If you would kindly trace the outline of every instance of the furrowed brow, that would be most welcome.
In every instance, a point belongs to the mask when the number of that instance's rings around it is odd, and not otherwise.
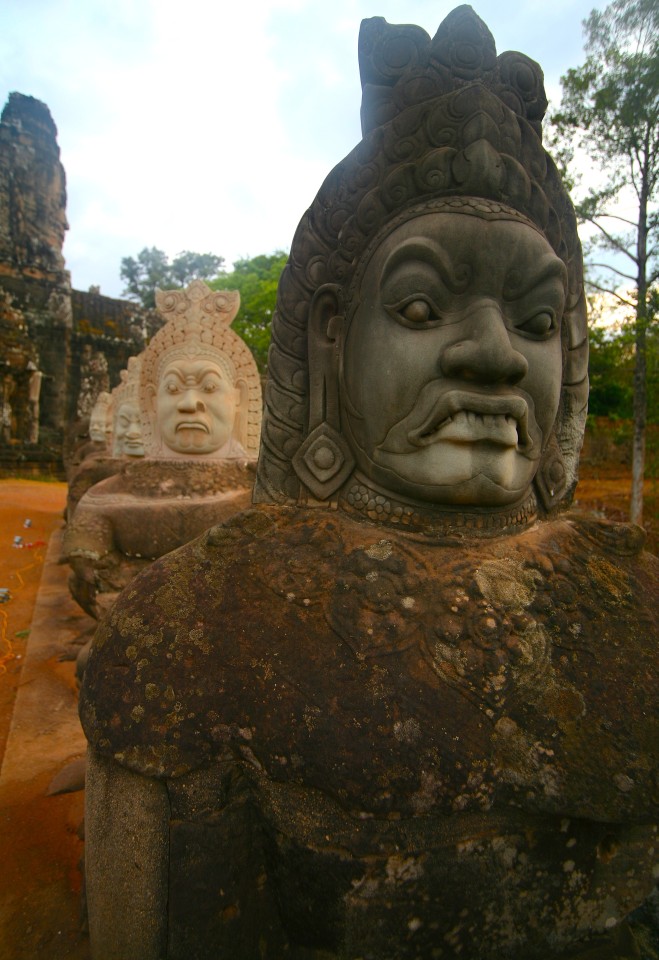
[[[556,279],[561,281],[565,290],[567,286],[567,270],[563,262],[553,255],[551,258],[541,260],[539,264],[534,264],[527,270],[523,271],[522,278],[519,283],[512,285],[515,294],[505,299],[519,299],[529,293],[535,288],[548,281]],[[510,288],[506,282],[504,289]]]
[[[455,293],[463,292],[466,279],[463,267],[460,273],[460,267],[456,268],[447,250],[443,246],[425,239],[417,238],[405,242],[390,254],[383,268],[383,283],[402,266],[408,266],[414,261],[430,267],[437,273],[448,288]]]

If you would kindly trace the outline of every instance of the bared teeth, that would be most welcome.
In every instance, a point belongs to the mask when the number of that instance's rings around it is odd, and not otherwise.
[[[452,424],[459,430],[461,425],[475,431],[482,431],[486,434],[490,434],[494,437],[501,434],[502,429],[514,428],[518,444],[521,443],[520,436],[520,426],[516,418],[512,414],[496,413],[484,413],[467,409],[462,409],[434,424],[426,431],[419,435],[418,439],[431,443],[434,437],[444,431]],[[485,435],[482,439],[486,439]]]

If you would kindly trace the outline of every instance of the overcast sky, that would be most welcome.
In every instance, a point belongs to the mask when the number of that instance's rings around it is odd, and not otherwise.
[[[120,261],[147,246],[157,246],[173,257],[184,250],[222,254],[229,265],[237,258],[289,248],[296,225],[327,173],[359,140],[360,87],[357,57],[358,26],[364,17],[383,16],[391,23],[416,23],[432,34],[455,4],[431,0],[99,0],[0,0],[0,107],[13,90],[45,101],[55,121],[67,181],[69,225],[64,254],[76,290],[99,284],[106,295],[121,297]],[[561,74],[584,59],[582,22],[594,5],[593,0],[482,0],[473,4],[494,35],[498,52],[516,49],[536,59],[544,69],[549,101],[558,106]]]

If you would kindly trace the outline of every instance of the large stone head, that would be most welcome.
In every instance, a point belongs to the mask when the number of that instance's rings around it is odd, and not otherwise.
[[[401,519],[425,511],[506,513],[516,516],[551,512],[570,499],[574,487],[587,401],[587,339],[581,253],[573,210],[554,164],[542,147],[540,123],[547,105],[540,67],[520,53],[497,54],[491,33],[469,6],[461,6],[445,19],[433,40],[418,26],[390,26],[381,17],[362,22],[359,51],[363,92],[361,144],[331,172],[298,227],[278,293],[256,498],[263,501],[343,502],[374,517],[386,512]]]
[[[167,321],[145,350],[141,386],[143,407],[146,412],[145,439],[149,456],[182,458],[193,457],[220,459],[236,457],[255,457],[258,451],[261,416],[261,392],[259,375],[252,355],[242,340],[229,328],[239,308],[239,294],[235,291],[211,291],[202,281],[194,281],[186,290],[156,291],[156,306]]]

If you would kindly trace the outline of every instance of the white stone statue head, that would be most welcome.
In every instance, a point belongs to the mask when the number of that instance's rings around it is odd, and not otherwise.
[[[112,435],[112,425],[110,417],[111,396],[110,392],[102,391],[99,395],[90,415],[89,430],[90,439],[97,443],[105,443],[109,446],[108,442]]]
[[[201,281],[194,281],[186,290],[156,291],[157,309],[169,321],[155,336],[145,351],[141,382],[141,395],[145,419],[145,442],[148,456],[173,458],[198,457],[217,459],[241,457],[254,458],[258,451],[261,415],[261,392],[259,375],[253,357],[244,343],[230,328],[239,306],[239,294],[235,291],[213,291]]]
[[[143,425],[139,397],[139,390],[141,363],[141,357],[131,357],[128,361],[127,371],[122,371],[121,382],[112,392],[113,425],[113,455],[119,457],[124,456],[134,458],[144,457],[145,453],[143,433]]]

